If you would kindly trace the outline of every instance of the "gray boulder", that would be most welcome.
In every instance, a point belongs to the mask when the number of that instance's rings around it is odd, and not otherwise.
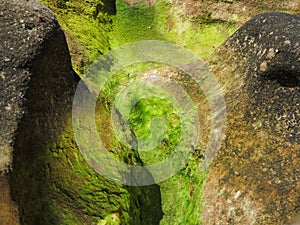
[[[14,1],[5,1],[1,3],[1,12],[0,16],[1,28],[0,77],[0,84],[1,88],[0,97],[0,171],[6,171],[11,167],[12,163],[13,148],[15,144],[15,138],[22,119],[26,115],[31,114],[33,124],[28,126],[36,126],[41,129],[34,132],[57,132],[61,129],[59,121],[62,121],[61,116],[71,112],[72,100],[79,77],[73,71],[71,67],[71,61],[63,32],[57,22],[51,11],[38,2],[32,1],[28,2],[24,1]],[[48,131],[44,130],[47,125],[52,128]]]

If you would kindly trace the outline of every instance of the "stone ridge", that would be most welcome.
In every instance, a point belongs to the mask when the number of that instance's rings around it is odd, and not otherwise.
[[[11,167],[12,153],[12,148],[18,124],[24,113],[25,94],[31,78],[30,69],[31,62],[40,52],[44,42],[51,37],[54,32],[60,29],[58,23],[50,10],[38,2],[32,1],[23,1],[11,0],[13,1],[3,0],[0,6],[1,41],[0,64],[0,84],[1,88],[0,99],[0,162],[0,171],[6,171]]]
[[[300,167],[299,163],[300,135],[299,127],[300,121],[300,47],[300,16],[281,13],[268,13],[254,17],[227,40],[210,59],[210,63],[225,92],[227,115],[226,139],[218,155],[211,166],[205,189],[205,205],[202,216],[202,222],[207,225],[258,224],[271,224],[282,225],[287,224],[299,213],[300,201],[299,189],[300,185]]]

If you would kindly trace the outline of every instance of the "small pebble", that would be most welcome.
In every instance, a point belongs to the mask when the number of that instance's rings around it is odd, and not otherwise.
[[[7,57],[4,57],[3,61],[4,59],[4,62],[9,62],[11,60]]]

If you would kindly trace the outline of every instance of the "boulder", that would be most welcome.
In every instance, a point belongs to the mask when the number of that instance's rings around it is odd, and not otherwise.
[[[55,18],[49,9],[36,2],[8,1],[4,1],[1,5],[1,45],[0,66],[1,70],[0,75],[1,88],[0,99],[0,131],[1,129],[0,138],[0,171],[6,171],[12,166],[12,153],[15,142],[15,137],[22,118],[26,114],[28,114],[27,105],[34,105],[36,109],[44,107],[43,110],[44,115],[54,113],[50,110],[54,105],[56,96],[69,108],[60,107],[57,115],[70,110],[71,96],[79,79],[72,70],[67,46],[64,40],[64,35]],[[51,57],[47,58],[41,53],[47,51],[51,53]],[[36,119],[35,123],[41,122]]]
[[[0,22],[1,26],[0,79],[1,84],[0,103],[0,169],[3,173],[9,171],[3,178],[6,184],[9,175],[10,191],[6,185],[0,185],[0,191],[10,192],[18,207],[21,224],[101,224],[113,223],[128,224],[158,224],[162,216],[159,186],[155,185],[144,187],[130,187],[110,181],[96,173],[83,158],[77,146],[74,136],[71,122],[73,97],[80,79],[78,75],[72,69],[70,56],[64,33],[51,11],[40,3],[35,1],[3,0],[0,5]],[[120,153],[130,163],[137,160],[126,147],[118,146],[116,152]],[[104,121],[100,121],[107,134],[109,125]],[[0,224],[7,224],[5,220],[1,221],[4,215],[0,215]],[[101,118],[110,116],[105,114]]]
[[[218,154],[211,165],[205,188],[205,205],[201,218],[204,225],[249,224],[286,224],[299,213],[300,201],[300,163],[300,132],[299,128],[300,120],[300,15],[292,15],[284,13],[268,13],[256,16],[246,23],[221,46],[210,59],[210,65],[224,90],[227,110],[227,119],[226,138]]]

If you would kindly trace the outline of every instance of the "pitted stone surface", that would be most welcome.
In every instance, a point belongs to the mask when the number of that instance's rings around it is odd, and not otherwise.
[[[60,30],[57,22],[51,11],[41,4],[34,1],[19,1],[14,0],[1,2],[0,11],[1,36],[0,37],[1,42],[0,61],[0,88],[1,86],[0,98],[0,171],[7,171],[11,166],[14,137],[16,133],[18,125],[25,111],[25,95],[29,85],[32,75],[30,69],[33,60],[38,56],[47,40],[52,38],[54,33]]]
[[[210,61],[214,71],[226,93],[227,120],[226,139],[218,155],[211,166],[205,189],[205,206],[202,216],[202,222],[207,225],[246,224],[286,224],[299,213],[300,201],[300,163],[300,133],[299,129],[300,121],[300,47],[300,16],[281,13],[269,13],[256,16],[242,27],[219,48]]]

